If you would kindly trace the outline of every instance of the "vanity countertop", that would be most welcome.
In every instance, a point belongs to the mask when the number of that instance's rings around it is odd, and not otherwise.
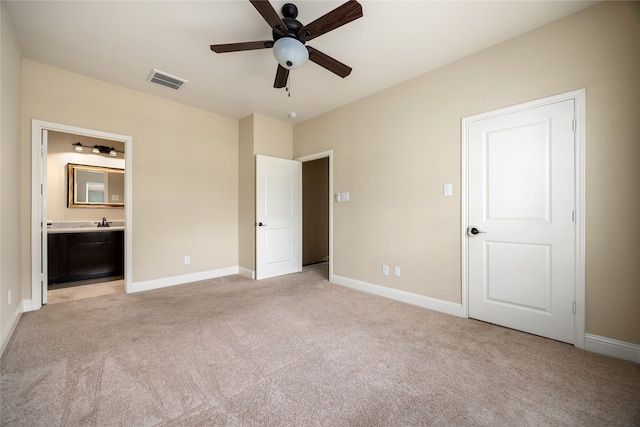
[[[98,221],[90,222],[92,221],[48,221],[47,226],[47,234],[68,233],[74,233],[112,231],[121,231],[125,229],[123,221],[107,221],[110,223],[109,227],[98,227],[97,225]]]
[[[68,233],[96,232],[117,231],[122,231],[126,228],[123,226],[118,226],[100,227],[95,226],[91,227],[70,227],[66,228],[58,227],[55,228],[51,227],[47,229],[47,234]]]

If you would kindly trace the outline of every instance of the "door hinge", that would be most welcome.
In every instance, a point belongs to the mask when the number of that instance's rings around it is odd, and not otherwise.
[[[573,301],[572,304],[572,312],[575,316],[576,312],[576,301]]]
[[[572,130],[575,132],[577,128],[577,123],[576,119],[573,119],[572,122]]]
[[[576,221],[576,213],[574,209],[572,212],[572,222],[575,223]]]

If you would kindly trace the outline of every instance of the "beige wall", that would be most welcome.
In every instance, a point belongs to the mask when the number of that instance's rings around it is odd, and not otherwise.
[[[20,277],[21,251],[22,244],[20,232],[21,210],[20,188],[17,184],[21,172],[20,151],[21,77],[21,55],[10,19],[7,13],[4,2],[0,2],[0,112],[0,328],[1,344],[0,355],[3,352],[22,307],[22,285],[24,279]],[[12,294],[12,302],[8,302],[9,290]]]
[[[254,154],[287,159],[293,159],[293,126],[289,123],[280,121],[258,114],[253,114],[254,126]]]
[[[116,157],[92,154],[86,147],[82,153],[74,152],[72,144],[78,142],[88,146],[101,145],[113,146],[119,151],[123,151],[124,144],[119,141],[106,141],[84,136],[52,131],[48,132],[47,179],[47,219],[53,221],[90,221],[99,222],[103,217],[110,221],[124,221],[124,208],[120,207],[106,208],[67,208],[68,201],[67,197],[68,189],[68,171],[67,164],[72,163],[93,166],[108,167],[125,169],[124,157],[120,154]]]
[[[243,269],[245,274],[250,275],[255,269],[255,229],[254,225],[255,221],[255,177],[254,154],[254,116],[252,115],[241,120],[239,127],[239,185],[238,189],[239,193],[239,216],[238,220],[239,234],[239,267]]]
[[[239,170],[240,174],[239,181],[239,266],[247,272],[255,272],[255,154],[288,159],[292,159],[293,147],[293,125],[283,122],[255,113],[239,121]]]
[[[306,155],[330,149],[334,149],[334,191],[351,193],[351,202],[334,205],[334,274],[454,302],[461,302],[461,260],[460,237],[461,118],[471,115],[581,88],[587,89],[586,158],[586,332],[640,345],[640,226],[637,217],[640,210],[640,167],[640,2],[605,2],[362,100],[294,126],[294,156]],[[379,273],[382,263],[401,266],[402,277],[384,277]],[[452,182],[455,197],[442,197],[442,185]]]
[[[30,160],[31,156],[30,127],[34,119],[131,136],[133,140],[132,149],[133,243],[133,281],[138,282],[238,266],[238,122],[215,114],[85,77],[25,59],[23,63],[22,157],[21,187],[23,212],[30,212]],[[22,251],[23,265],[23,291],[26,299],[30,297],[29,280],[31,245],[25,244]],[[22,224],[22,242],[29,242],[30,224],[29,214],[24,214]],[[191,265],[183,265],[184,255],[191,255]]]

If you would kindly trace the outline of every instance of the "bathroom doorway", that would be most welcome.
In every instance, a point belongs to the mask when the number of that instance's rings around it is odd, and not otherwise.
[[[132,139],[127,136],[33,120],[32,125],[32,280],[31,310],[36,310],[48,302],[60,302],[125,291],[131,280],[131,160],[130,156]],[[86,201],[77,195],[86,193],[78,188],[87,188]],[[85,176],[87,183],[81,185]]]
[[[97,138],[49,130],[47,141],[47,244],[47,296],[42,300],[48,304],[76,300],[113,293],[124,292],[124,178],[125,160],[124,142]]]

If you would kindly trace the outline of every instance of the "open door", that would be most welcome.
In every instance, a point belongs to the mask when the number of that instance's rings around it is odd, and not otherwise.
[[[283,275],[302,271],[302,243],[301,220],[302,216],[301,171],[301,163],[297,161],[256,155],[256,278],[261,279]]]

